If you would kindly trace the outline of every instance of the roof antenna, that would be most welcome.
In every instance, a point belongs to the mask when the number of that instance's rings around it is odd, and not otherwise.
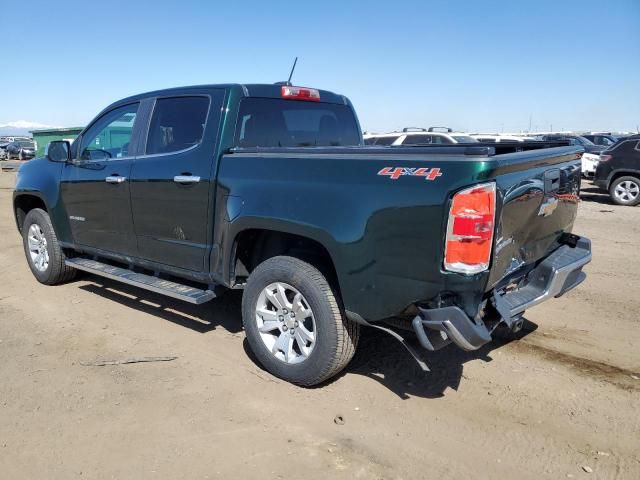
[[[297,63],[298,57],[295,57],[294,61],[289,77],[287,81],[287,85],[290,86],[292,85],[291,82],[292,77]]]
[[[287,81],[283,81],[277,82],[274,84],[279,85],[291,86],[291,80],[297,63],[298,57],[295,57],[294,61],[289,77]]]

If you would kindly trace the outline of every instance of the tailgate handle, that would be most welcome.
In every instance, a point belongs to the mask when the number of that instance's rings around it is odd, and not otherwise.
[[[544,183],[545,193],[552,193],[559,190],[560,186],[560,178],[561,178],[559,169],[553,169],[545,172],[544,177]]]

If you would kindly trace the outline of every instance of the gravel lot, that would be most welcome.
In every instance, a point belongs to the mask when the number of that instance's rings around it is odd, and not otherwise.
[[[406,479],[430,478],[475,479],[555,479],[564,478],[639,479],[640,466],[640,208],[618,207],[586,183],[575,232],[592,238],[595,258],[587,268],[588,281],[562,298],[534,308],[525,315],[535,329],[516,342],[491,344],[477,352],[465,353],[452,347],[425,356],[434,373],[422,374],[409,356],[389,337],[366,331],[356,358],[344,374],[322,388],[300,389],[271,377],[249,358],[241,326],[239,292],[231,292],[204,306],[192,306],[89,275],[63,286],[47,287],[38,284],[29,272],[10,210],[14,173],[0,173],[0,466],[1,477],[15,479],[207,478]],[[177,356],[176,361],[87,367],[96,360],[118,360],[142,356]],[[342,415],[345,424],[335,424],[336,415]]]

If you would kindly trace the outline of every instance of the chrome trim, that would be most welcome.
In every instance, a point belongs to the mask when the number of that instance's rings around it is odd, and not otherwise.
[[[173,181],[177,183],[184,184],[188,184],[199,183],[202,177],[198,176],[178,175],[173,177]]]
[[[124,161],[131,161],[135,159],[135,156],[129,156],[124,157],[115,157],[111,158],[90,160],[88,159],[85,160],[81,159],[72,159],[67,163],[74,166],[78,167],[82,167],[82,165],[89,164],[109,163],[113,162]]]
[[[125,182],[127,179],[126,177],[120,176],[107,176],[104,180],[108,183],[117,184]]]
[[[565,283],[570,274],[583,267],[592,260],[591,246],[591,242],[583,237],[581,246],[580,243],[576,248],[584,248],[589,253],[575,261],[553,270],[545,289],[541,294],[532,300],[516,307],[510,310],[512,317],[519,314],[532,307],[547,300],[561,295],[573,288],[583,281],[587,275],[583,273],[574,284],[565,288]]]
[[[166,156],[174,155],[184,153],[192,150],[202,145],[202,140],[197,144],[193,145],[185,149],[184,149],[163,153],[147,154],[139,155],[134,159],[138,160],[143,160],[148,158],[152,158]]]

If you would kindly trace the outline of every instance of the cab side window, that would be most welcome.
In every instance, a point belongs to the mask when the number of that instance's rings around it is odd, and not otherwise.
[[[135,103],[117,108],[109,112],[96,121],[87,131],[82,137],[79,158],[82,160],[108,160],[121,158],[129,156],[129,148],[139,104]]]
[[[402,144],[413,145],[428,144],[432,143],[432,135],[407,135]]]
[[[209,108],[209,98],[202,96],[186,96],[182,97],[163,98],[156,101],[149,130],[146,151],[146,155],[168,153],[184,150],[199,144],[202,140],[205,125]]]

